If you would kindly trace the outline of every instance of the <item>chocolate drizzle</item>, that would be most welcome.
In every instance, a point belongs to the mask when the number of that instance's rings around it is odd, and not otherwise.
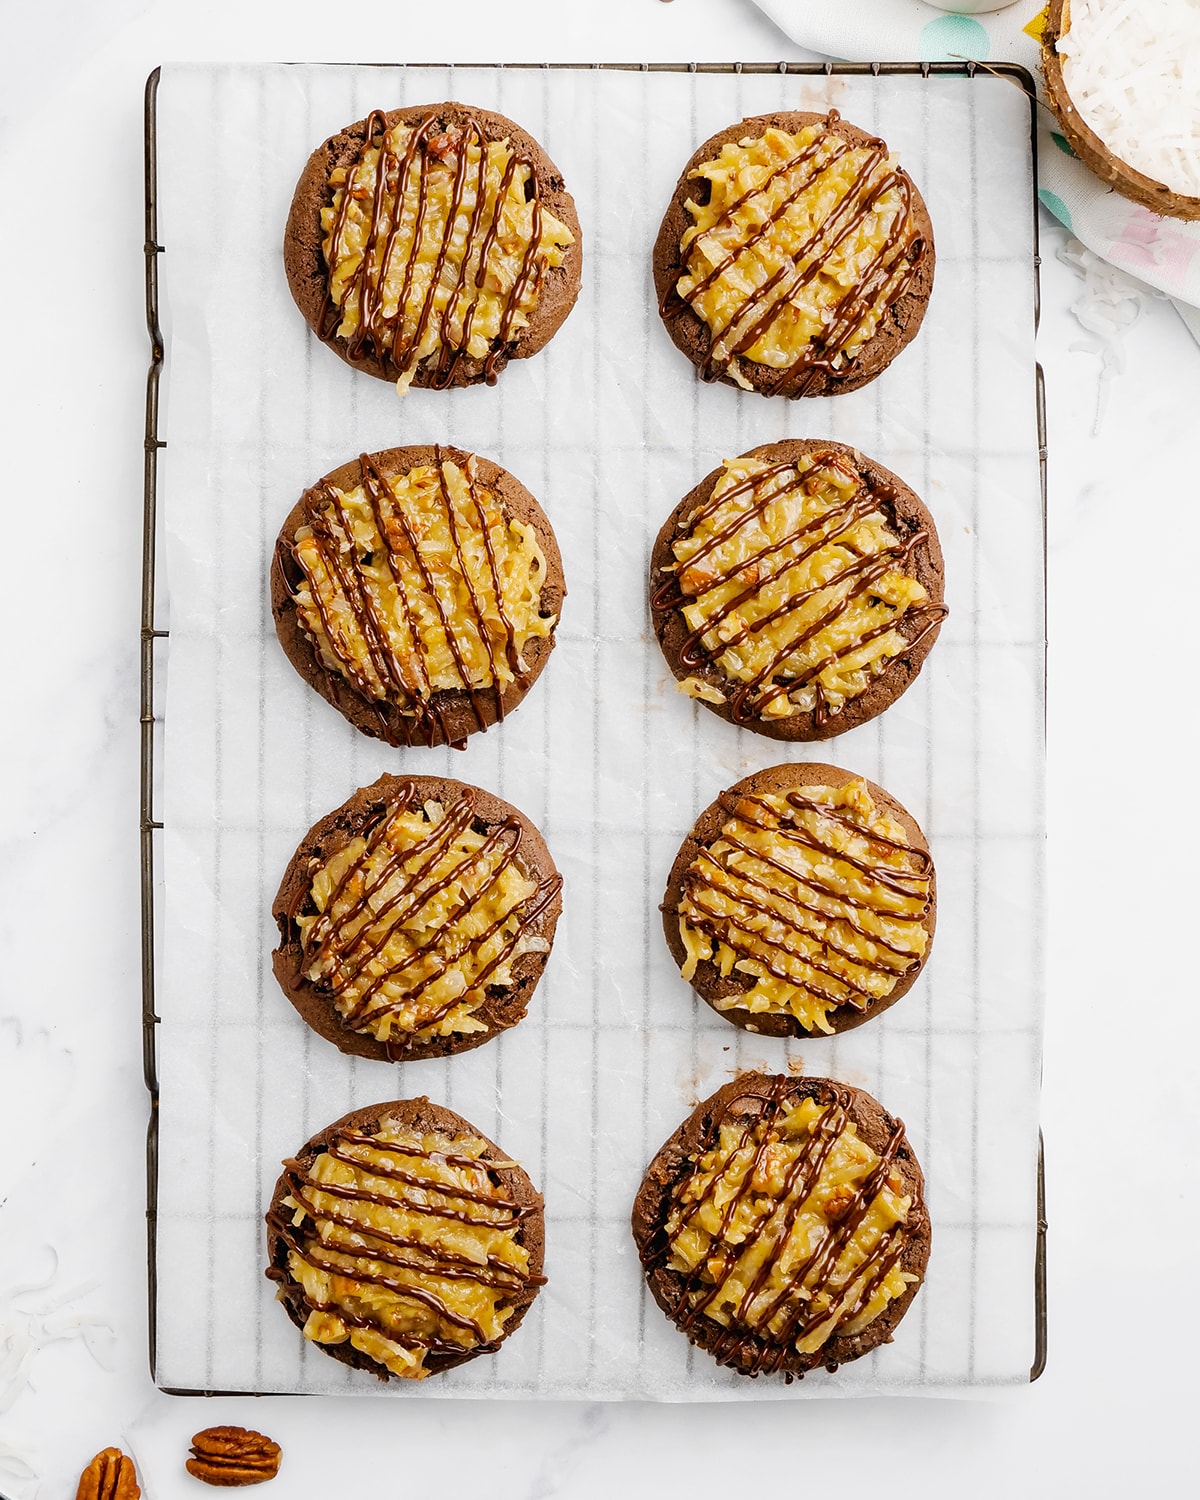
[[[848,239],[876,212],[892,213],[881,246],[853,284],[826,312],[820,332],[764,387],[765,393],[800,397],[808,393],[821,375],[834,384],[853,374],[855,359],[847,349],[869,319],[881,317],[908,291],[926,255],[926,246],[916,227],[912,208],[913,188],[906,172],[886,166],[887,147],[880,139],[858,148],[832,131],[841,116],[831,109],[821,130],[807,146],[770,172],[763,182],[730,202],[702,239],[734,228],[736,214],[756,197],[771,190],[784,179],[784,196],[767,217],[684,293],[673,284],[662,299],[660,314],[669,321],[693,305],[745,256],[770,237],[771,231],[824,175],[854,149],[867,151],[849,185],[815,229],[764,281],[748,273],[743,279],[748,288],[721,329],[710,329],[710,348],[700,374],[707,382],[731,375],[732,368],[768,331],[777,317],[818,278]],[[879,208],[890,192],[899,196],[898,209]],[[696,242],[683,253],[687,266]]]
[[[517,646],[516,630],[504,598],[501,566],[471,458],[457,454],[471,504],[464,517],[455,506],[446,472],[447,457],[440,446],[435,447],[436,505],[443,511],[453,551],[452,567],[438,557],[436,571],[421,543],[426,520],[410,513],[370,454],[360,455],[361,484],[369,507],[373,534],[365,544],[357,541],[343,495],[324,479],[304,495],[304,515],[312,541],[278,545],[279,564],[294,601],[306,585],[319,624],[319,635],[298,608],[299,622],[313,646],[313,655],[328,677],[336,671],[377,713],[382,737],[390,743],[433,745],[450,741],[441,693],[463,691],[480,730],[487,726],[480,686],[491,691],[497,723],[505,718],[501,661],[520,690],[528,687],[530,678]],[[413,597],[419,595],[434,617],[459,681],[455,688],[434,688]],[[468,563],[463,526],[469,523],[471,540],[481,539],[487,566],[483,577],[475,578]],[[395,601],[387,600],[370,568],[382,554]],[[482,685],[467,659],[474,649],[482,650],[486,663]],[[458,580],[466,589],[468,607],[464,611],[452,595]],[[304,555],[307,547],[316,550],[319,567]],[[385,712],[389,703],[400,709],[398,715]],[[406,578],[404,562],[417,578]]]
[[[859,553],[850,539],[854,528],[896,497],[888,485],[869,485],[835,451],[817,452],[806,471],[789,461],[772,464],[723,489],[718,485],[707,502],[680,523],[681,535],[689,535],[732,501],[731,518],[654,590],[650,603],[657,613],[679,610],[745,575],[748,584],[711,612],[686,638],[677,653],[680,665],[720,675],[723,655],[820,599],[823,605],[813,621],[783,631],[783,642],[748,680],[737,682],[730,701],[731,716],[741,725],[762,717],[773,702],[811,687],[815,695],[814,715],[819,728],[827,724],[831,712],[820,675],[871,641],[899,629],[903,621],[923,622],[917,634],[905,637],[905,650],[911,650],[942,622],[949,611],[943,603],[916,604],[801,666],[791,659],[824,632],[836,628],[854,605],[875,599],[874,585],[891,571],[913,574],[913,553],[929,540],[927,531],[918,527],[875,552]],[[685,590],[685,576],[764,514],[772,504],[799,490],[812,496],[822,472],[833,471],[854,482],[850,497],[834,502],[805,524],[704,580],[694,593]],[[753,613],[759,596],[780,578],[835,543],[850,559],[836,557],[839,569],[817,585],[788,592],[782,603],[765,613]],[[739,623],[736,631],[722,635],[718,628],[733,616]],[[771,489],[769,481],[787,475],[783,483]]]
[[[766,1081],[765,1093],[751,1088],[730,1094],[709,1124],[700,1158],[719,1146],[721,1124],[742,1115],[741,1132],[724,1164],[712,1172],[702,1192],[689,1200],[688,1190],[703,1170],[697,1158],[687,1158],[663,1209],[660,1229],[639,1250],[646,1271],[667,1269],[674,1247],[686,1230],[707,1233],[696,1220],[705,1206],[714,1206],[730,1165],[751,1147],[754,1155],[722,1211],[719,1226],[694,1270],[674,1273],[671,1316],[686,1334],[706,1318],[712,1338],[705,1343],[718,1361],[751,1375],[779,1372],[799,1342],[823,1327],[822,1350],[864,1310],[903,1254],[905,1242],[902,1224],[883,1231],[860,1265],[838,1277],[838,1265],[887,1183],[905,1136],[902,1122],[896,1121],[886,1146],[868,1175],[826,1220],[804,1260],[779,1273],[780,1290],[763,1300],[798,1221],[818,1185],[827,1160],[850,1124],[849,1092],[829,1084],[832,1097],[810,1127],[787,1170],[778,1197],[751,1188],[757,1173],[769,1163],[772,1147],[784,1139],[781,1120],[796,1080],[782,1076]],[[766,1245],[762,1261],[752,1272],[727,1326],[709,1313],[731,1275],[743,1264],[749,1270],[759,1249]],[[737,1227],[738,1241],[729,1240],[740,1210],[752,1210]],[[823,1292],[830,1299],[823,1309],[814,1306]]]
[[[418,1006],[417,1018],[406,1025],[401,1042],[385,1041],[390,1054],[394,1046],[404,1051],[461,1006],[472,1012],[484,1002],[491,977],[517,954],[520,943],[559,894],[563,882],[558,872],[538,882],[532,895],[508,905],[499,886],[505,871],[518,863],[523,827],[513,814],[485,833],[480,847],[471,853],[454,847],[475,819],[475,796],[469,788],[415,843],[397,826],[402,815],[421,812],[414,785],[407,781],[362,834],[365,848],[343,869],[322,910],[302,938],[303,962],[317,989],[333,998],[344,1027],[372,1034],[381,1020]],[[431,904],[453,887],[459,891],[433,935],[409,933],[412,949],[406,956],[383,960],[389,944]],[[462,969],[467,986],[450,1000],[420,1008],[426,991],[455,967]],[[458,926],[480,902],[497,900],[500,913],[481,932],[464,935]],[[405,988],[406,972],[432,964],[432,970]],[[498,934],[504,940],[483,964],[480,957]],[[385,984],[400,989],[399,995],[384,995]],[[372,868],[377,856],[386,851],[386,857]]]
[[[511,1303],[546,1280],[495,1253],[476,1260],[443,1244],[442,1223],[448,1233],[468,1228],[519,1235],[523,1221],[540,1212],[540,1204],[516,1202],[496,1185],[487,1159],[421,1145],[418,1140],[392,1141],[345,1126],[331,1133],[319,1151],[353,1170],[354,1183],[320,1181],[312,1175],[312,1161],[285,1160],[283,1182],[296,1210],[281,1202],[268,1212],[267,1224],[287,1253],[338,1280],[332,1302],[311,1298],[293,1270],[279,1265],[279,1255],[267,1275],[290,1283],[310,1310],[332,1314],[350,1328],[369,1329],[405,1349],[456,1356],[495,1348],[478,1319],[454,1310],[437,1282],[471,1283]],[[412,1214],[428,1224],[425,1232],[403,1234],[368,1221],[371,1208]],[[440,1326],[436,1333],[393,1328],[390,1315],[411,1318],[414,1304],[434,1316]],[[395,1295],[399,1304],[387,1313],[359,1304],[363,1287],[377,1287]],[[443,1182],[422,1162],[477,1174],[475,1188]],[[308,1221],[297,1227],[293,1222],[297,1208]],[[443,1330],[458,1330],[457,1339]]]
[[[741,960],[751,960],[770,976],[814,998],[822,1008],[867,1008],[923,962],[923,952],[884,937],[877,929],[884,920],[917,926],[930,912],[932,861],[927,852],[859,824],[851,813],[794,790],[777,794],[741,794],[727,808],[732,815],[715,842],[727,846],[721,854],[702,848],[684,877],[678,911],[689,927],[709,938],[713,945],[724,944]],[[883,852],[880,859],[845,852],[831,835],[839,828]],[[850,866],[868,888],[866,896],[854,896],[835,872],[838,864]],[[840,924],[864,939],[865,951],[843,946],[836,932]],[[757,832],[775,842],[773,851],[746,840]],[[903,854],[907,869],[886,861],[889,855]],[[766,924],[783,930],[780,937],[770,937],[761,929]],[[886,983],[873,987],[863,976],[875,975]],[[722,902],[735,908],[727,914],[716,908]],[[819,857],[810,864],[804,859],[805,850]],[[784,812],[771,804],[781,799],[788,805]],[[829,967],[832,959],[840,959],[846,967]]]
[[[398,379],[433,354],[419,351],[432,323],[436,322],[436,361],[430,383],[435,389],[449,386],[467,349],[484,285],[501,300],[499,327],[483,366],[487,384],[494,384],[523,302],[539,293],[548,262],[540,252],[544,219],[534,159],[512,148],[493,200],[488,196],[489,141],[478,118],[469,114],[463,124],[440,131],[437,113],[431,111],[413,126],[401,155],[393,149],[385,114],[375,109],[366,120],[364,146],[378,149],[370,211],[360,262],[345,286],[341,305],[327,292],[319,334],[326,340],[335,335],[352,292],[357,293],[358,323],[346,340],[346,351],[352,362],[371,356]],[[522,249],[520,266],[508,289],[501,292],[507,276],[491,265],[506,204],[523,168],[531,210],[530,234]],[[431,180],[449,167],[448,157],[455,158],[453,183],[428,282],[418,301],[415,295],[414,269],[432,212]],[[366,189],[358,184],[362,155],[348,170],[329,233],[325,255],[330,286],[342,249],[352,202],[366,200]],[[384,293],[403,224],[412,229],[398,305],[391,315],[384,312]],[[440,313],[435,306],[448,266],[454,279]],[[450,252],[460,226],[464,231],[455,266]],[[467,210],[467,181],[473,187],[473,202]],[[473,169],[468,162],[472,148],[479,154]]]

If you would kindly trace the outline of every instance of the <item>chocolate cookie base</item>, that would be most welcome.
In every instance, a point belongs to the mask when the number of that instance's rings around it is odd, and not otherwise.
[[[771,125],[794,134],[815,123],[825,123],[828,117],[818,113],[795,111],[748,118],[713,135],[694,152],[680,177],[658,233],[653,254],[653,275],[660,311],[671,339],[702,374],[706,370],[713,341],[707,323],[675,293],[675,286],[687,270],[680,248],[681,237],[694,222],[684,206],[686,200],[705,202],[709,183],[688,175],[701,164],[714,158],[724,144],[762,136]],[[911,211],[916,230],[925,246],[916,274],[906,290],[884,312],[874,333],[842,371],[812,371],[801,393],[805,396],[824,396],[853,391],[877,377],[918,333],[932,289],[935,260],[932,224],[920,192],[911,185]],[[740,371],[758,394],[771,395],[785,372],[742,358],[738,362]],[[871,145],[877,138],[840,118],[828,124],[829,131],[856,146]],[[732,376],[718,372],[713,378],[742,389]]]
[[[835,1337],[810,1355],[747,1330],[728,1351],[729,1330],[703,1315],[688,1321],[683,1299],[686,1277],[662,1264],[663,1232],[672,1194],[691,1169],[692,1162],[716,1142],[720,1118],[747,1119],[762,1112],[762,1101],[778,1078],[752,1072],[735,1079],[698,1106],[653,1158],[636,1196],[632,1214],[632,1231],[652,1295],[667,1317],[697,1346],[740,1374],[753,1376],[764,1357],[783,1358],[771,1367],[789,1381],[821,1366],[831,1371],[889,1341],[920,1287],[918,1278],[874,1320],[855,1335]],[[827,1078],[789,1078],[788,1104],[811,1098],[823,1106],[840,1099],[858,1130],[859,1138],[881,1155],[898,1123],[869,1093]],[[906,1193],[912,1196],[899,1268],[923,1279],[927,1264],[932,1232],[923,1194],[924,1177],[909,1143],[904,1138],[894,1158]]]
[[[560,267],[548,267],[526,327],[517,330],[505,344],[495,344],[489,357],[474,359],[464,353],[457,360],[447,386],[454,388],[485,382],[488,360],[496,373],[512,358],[526,358],[541,350],[565,320],[577,298],[581,283],[582,236],[574,204],[560,173],[539,143],[516,123],[497,113],[449,101],[431,105],[410,106],[385,113],[388,130],[398,124],[415,125],[433,113],[439,131],[463,126],[474,119],[489,142],[507,138],[512,149],[529,157],[541,203],[575,236]],[[367,119],[352,124],[322,143],[311,155],[296,188],[286,226],[283,250],[285,269],[292,296],[311,330],[349,366],[392,382],[400,375],[388,355],[368,345],[356,357],[348,341],[325,328],[340,324],[340,314],[328,319],[328,270],[322,248],[321,210],[332,205],[334,191],[328,179],[335,168],[352,166],[365,146]],[[430,388],[436,379],[437,357],[434,353],[417,366],[413,386]]]
[[[691,632],[679,608],[651,607],[654,632],[676,679],[696,678],[719,689],[727,697],[725,703],[698,702],[731,724],[780,741],[817,741],[832,738],[871,720],[891,705],[915,680],[940,631],[940,619],[924,635],[926,621],[903,618],[895,628],[913,645],[890,661],[882,672],[871,678],[866,689],[821,724],[815,709],[797,712],[785,718],[765,720],[756,716],[742,721],[735,716],[731,700],[741,685],[725,676],[718,662],[708,661],[694,668],[683,664],[679,656]],[[771,463],[796,462],[804,455],[832,452],[845,456],[874,494],[891,531],[902,542],[924,529],[927,538],[914,549],[906,571],[925,588],[930,605],[944,602],[944,563],[933,517],[920,499],[900,478],[856,449],[829,440],[791,439],[760,446],[743,455]],[[658,534],[650,559],[649,588],[652,602],[657,589],[674,576],[662,570],[676,561],[671,545],[688,531],[687,519],[710,498],[725,469],[714,470],[679,502]]]
[[[510,1158],[460,1115],[423,1097],[377,1104],[346,1114],[309,1139],[294,1157],[305,1168],[326,1149],[329,1138],[338,1130],[346,1127],[375,1135],[383,1118],[391,1118],[415,1130],[445,1133],[455,1137],[472,1136],[484,1141],[487,1148],[482,1162],[510,1163]],[[288,1249],[274,1221],[291,1215],[281,1204],[290,1189],[285,1176],[278,1178],[266,1217],[268,1277],[278,1282],[281,1301],[291,1321],[303,1332],[310,1310],[302,1287],[288,1272]],[[521,1166],[508,1164],[490,1167],[489,1174],[517,1204],[538,1210],[522,1220],[516,1237],[529,1253],[529,1273],[539,1277],[543,1270],[545,1237],[542,1198]],[[329,1356],[357,1369],[366,1370],[384,1381],[399,1377],[346,1340],[341,1344],[312,1344]],[[432,1375],[458,1366],[483,1354],[494,1352],[496,1345],[487,1345],[456,1355],[431,1352],[424,1364]],[[540,1288],[528,1285],[513,1302],[513,1312],[506,1322],[502,1342],[518,1327]]]
[[[746,794],[771,794],[811,786],[838,787],[859,778],[843,769],[813,761],[769,767],[735,783],[701,814],[681,846],[670,872],[662,908],[664,935],[673,959],[682,971],[687,955],[679,930],[679,906],[688,869],[701,852],[716,843],[731,813],[721,804]],[[719,1008],[717,1003],[746,993],[756,985],[755,977],[734,970],[724,978],[717,965],[707,959],[699,961],[690,983],[697,993],[724,1019],[749,1032],[776,1037],[820,1037],[827,1033],[806,1029],[795,1015],[751,1011],[743,1007]],[[912,988],[928,959],[936,924],[936,877],[930,865],[930,908],[922,924],[931,939],[918,965],[896,983],[892,991],[861,1009],[846,1004],[828,1013],[827,1020],[834,1033],[846,1032],[885,1012]],[[918,824],[900,803],[873,782],[865,781],[876,805],[900,823],[913,847],[928,854],[928,845]]]
[[[469,792],[476,798],[471,828],[484,835],[512,819],[521,829],[517,866],[535,881],[551,880],[558,872],[540,833],[532,822],[503,799],[454,779],[425,776],[399,777],[384,775],[367,787],[356,791],[344,804],[317,822],[305,835],[287,867],[271,910],[280,932],[280,945],[272,955],[272,968],[281,987],[304,1021],[316,1032],[348,1055],[393,1062],[445,1057],[478,1047],[522,1020],[549,958],[549,952],[526,952],[511,963],[512,984],[489,986],[474,1017],[486,1024],[487,1031],[448,1035],[421,1042],[398,1035],[389,1045],[345,1025],[332,995],[306,978],[297,918],[310,898],[312,861],[324,863],[373,825],[406,785],[414,787],[413,807],[435,799],[448,808]],[[562,903],[559,891],[529,927],[529,933],[552,943]]]
[[[476,690],[473,696],[460,689],[434,692],[424,718],[403,711],[403,704],[365,698],[346,677],[326,669],[301,622],[291,594],[302,580],[292,558],[292,542],[297,530],[307,523],[305,504],[309,491],[288,514],[274,548],[270,572],[271,605],[277,636],[287,657],[306,682],[361,732],[395,746],[452,744],[460,747],[471,734],[496,724],[519,705],[547,662],[554,643],[553,631],[547,636],[529,638],[523,652],[526,669],[524,681],[513,681],[501,693],[496,685]],[[486,458],[475,455],[479,481],[498,496],[505,516],[533,526],[545,558],[546,573],[541,592],[540,615],[559,618],[566,592],[560,553],[550,521],[534,497],[511,474]],[[379,472],[387,479],[436,462],[438,449],[430,445],[412,445],[369,455]],[[313,489],[327,484],[345,492],[362,484],[361,460],[354,459],[323,477]],[[441,446],[441,454],[461,467],[471,455],[455,447]]]

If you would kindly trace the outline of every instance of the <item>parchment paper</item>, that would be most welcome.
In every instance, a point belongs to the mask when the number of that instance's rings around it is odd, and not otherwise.
[[[997,78],[809,78],[594,70],[168,65],[158,90],[160,267],[167,346],[160,513],[167,536],[170,636],[166,706],[164,935],[159,992],[158,1380],[164,1387],[437,1396],[723,1399],[970,1390],[1026,1381],[1033,1353],[1036,1134],[1042,997],[1043,787],[1043,551],[1034,403],[1032,193],[1027,101]],[[820,1372],[793,1386],[723,1373],[668,1324],[646,1294],[627,1226],[632,1198],[648,1160],[698,1099],[748,1067],[828,1074],[867,1088],[904,1120],[927,1175],[934,1234],[928,1281],[891,1345],[831,1376]],[[676,692],[649,629],[644,578],[651,539],[677,499],[725,457],[786,436],[848,440],[900,474],[927,500],[941,531],[951,615],[918,683],[880,719],[823,745],[789,748],[729,726]],[[468,447],[505,465],[541,499],[561,542],[569,591],[551,663],[517,714],[462,751],[396,751],[359,735],[296,676],[273,638],[266,587],[269,552],[283,518],[307,483],[361,451],[434,440]],[[368,110],[449,98],[500,110],[532,130],[564,172],[585,231],[584,283],[577,309],[541,356],[509,366],[496,388],[408,394],[349,370],[310,335],[286,291],[280,243],[293,185],[312,147]],[[270,976],[270,902],[289,854],[308,825],[382,770],[454,774],[500,793],[539,823],[566,878],[564,920],[528,1019],[494,1043],[455,1059],[395,1066],[348,1059],[305,1028]],[[898,149],[930,205],[939,255],[935,291],[921,335],[881,378],[853,395],[791,404],[700,384],[658,323],[649,250],[678,171],[699,141],[744,114],[830,104]],[[547,1288],[500,1354],[427,1382],[381,1384],[306,1345],[264,1280],[263,1212],[283,1156],[349,1108],[422,1092],[458,1111],[522,1161],[547,1199]],[[884,784],[924,825],[937,861],[940,921],[926,974],[895,1009],[847,1037],[790,1043],[740,1033],[695,999],[666,954],[658,909],[672,855],[696,815],[722,788],[758,767],[803,757],[832,761]]]

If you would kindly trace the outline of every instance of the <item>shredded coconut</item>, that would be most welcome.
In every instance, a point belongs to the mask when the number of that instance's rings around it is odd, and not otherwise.
[[[14,1500],[19,1496],[35,1500],[40,1492],[39,1475],[22,1452],[0,1441],[0,1482],[7,1491],[13,1492]]]
[[[1057,50],[1063,57],[1063,81],[1079,116],[1117,158],[1181,194],[1200,197],[1200,0],[1071,0],[1068,32],[1058,41]]]
[[[1084,352],[1098,355],[1102,363],[1093,433],[1098,432],[1105,412],[1113,380],[1124,368],[1123,338],[1143,313],[1147,297],[1163,296],[1095,254],[1076,239],[1071,239],[1057,252],[1059,260],[1075,269],[1083,279],[1083,286],[1070,311],[1091,338],[1072,343],[1069,347],[1072,352]]]
[[[65,1290],[54,1290],[58,1274],[58,1256],[51,1246],[52,1267],[47,1278],[14,1286],[0,1296],[0,1415],[10,1410],[30,1380],[31,1365],[44,1348],[55,1342],[79,1338],[101,1368],[112,1370],[115,1333],[107,1319],[75,1311],[75,1305],[95,1290],[98,1284],[93,1281]]]

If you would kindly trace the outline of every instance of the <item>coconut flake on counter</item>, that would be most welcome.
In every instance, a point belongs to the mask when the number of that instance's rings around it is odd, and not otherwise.
[[[5,1492],[12,1492],[15,1498],[18,1494],[31,1500],[35,1500],[40,1491],[40,1483],[38,1473],[24,1453],[0,1440],[0,1481],[4,1486]]]
[[[1063,58],[1063,81],[1081,121],[1090,127],[1114,156],[1180,194],[1200,198],[1200,0],[1071,0],[1068,32],[1058,40],[1056,50]]]
[[[1102,361],[1093,434],[1099,433],[1114,378],[1124,370],[1123,337],[1142,315],[1148,297],[1164,298],[1164,294],[1144,284],[1088,249],[1077,239],[1071,238],[1057,252],[1057,258],[1080,273],[1084,284],[1070,310],[1080,324],[1092,337],[1069,344],[1069,351],[1097,354]]]
[[[59,1269],[57,1252],[49,1246],[53,1266],[45,1279],[13,1286],[0,1295],[0,1305],[4,1310],[0,1325],[0,1415],[10,1410],[30,1380],[31,1365],[49,1343],[79,1338],[99,1365],[106,1370],[113,1369],[112,1348],[116,1333],[108,1319],[71,1310],[75,1304],[98,1288],[98,1282],[91,1281],[64,1291],[53,1292]],[[32,1301],[33,1293],[51,1294]]]

